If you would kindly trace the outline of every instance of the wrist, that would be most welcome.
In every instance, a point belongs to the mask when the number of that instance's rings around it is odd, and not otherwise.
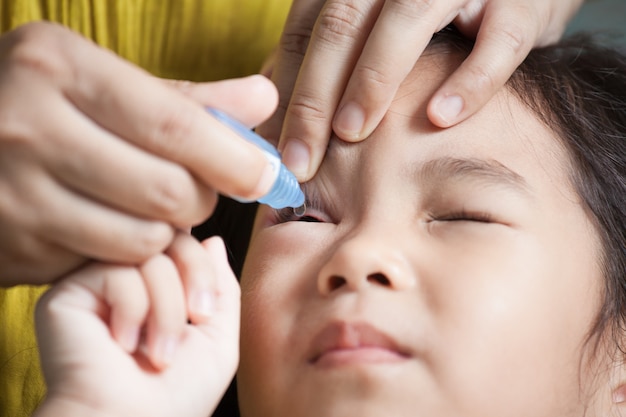
[[[34,413],[32,417],[57,417],[61,416],[66,417],[122,417],[119,415],[115,415],[102,409],[82,403],[74,399],[53,397],[47,397]]]

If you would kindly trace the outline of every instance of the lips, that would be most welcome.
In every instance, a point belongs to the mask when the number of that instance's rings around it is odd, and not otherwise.
[[[408,350],[404,349],[391,337],[367,323],[334,322],[321,330],[313,340],[309,363],[319,367],[331,367],[374,364],[395,363],[406,360],[410,357]]]

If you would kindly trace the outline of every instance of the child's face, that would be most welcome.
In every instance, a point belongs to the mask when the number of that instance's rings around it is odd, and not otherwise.
[[[306,186],[306,194],[316,200],[306,213],[320,222],[288,221],[266,207],[260,208],[242,279],[242,309],[241,365],[238,377],[241,408],[244,416],[305,416],[558,417],[581,416],[586,404],[594,411],[606,405],[595,397],[611,398],[601,383],[605,377],[589,370],[584,342],[600,305],[602,283],[597,236],[568,180],[566,156],[550,131],[509,94],[504,91],[471,120],[446,130],[434,129],[426,119],[424,104],[446,74],[431,61],[423,58],[398,94],[389,113],[370,139],[356,145],[333,140],[320,173]]]

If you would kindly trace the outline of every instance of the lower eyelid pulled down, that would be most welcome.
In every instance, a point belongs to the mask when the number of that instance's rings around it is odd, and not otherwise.
[[[296,221],[303,222],[326,222],[319,217],[310,213],[308,204],[306,209],[303,215],[296,214],[294,209],[290,207],[285,208],[274,211],[276,220],[277,223],[296,222]]]
[[[290,207],[274,210],[276,222],[278,223],[295,222],[297,221],[302,222],[309,222],[328,223],[332,222],[331,218],[324,207],[323,203],[317,199],[311,199],[307,197],[304,204],[305,209],[303,213],[296,213],[296,209]]]

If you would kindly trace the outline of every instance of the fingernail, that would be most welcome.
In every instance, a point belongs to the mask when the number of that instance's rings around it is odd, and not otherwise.
[[[459,115],[463,109],[464,105],[463,99],[457,95],[452,95],[444,98],[440,100],[436,106],[436,112],[439,116],[447,125],[451,125],[455,123]]]
[[[135,351],[137,347],[139,341],[140,329],[139,327],[130,327],[123,330],[122,335],[121,333],[119,342],[122,348],[127,352],[131,353]]]
[[[263,196],[269,192],[277,175],[274,168],[272,164],[268,161],[260,177],[255,189],[253,197],[256,198]]]
[[[339,112],[335,120],[334,129],[337,134],[343,138],[348,139],[360,139],[364,127],[365,119],[365,112],[361,106],[353,102],[352,102],[345,105]]]
[[[160,337],[158,338],[155,348],[155,357],[158,363],[162,365],[166,366],[172,363],[177,349],[178,343],[177,338],[170,336]]]
[[[308,172],[310,160],[310,151],[308,146],[300,140],[296,139],[291,139],[286,145],[282,153],[283,162],[287,167],[298,178],[305,178]]]
[[[192,312],[196,315],[207,318],[211,317],[214,311],[214,307],[215,305],[213,297],[210,291],[204,290],[200,291],[194,292],[190,300],[190,308]]]

